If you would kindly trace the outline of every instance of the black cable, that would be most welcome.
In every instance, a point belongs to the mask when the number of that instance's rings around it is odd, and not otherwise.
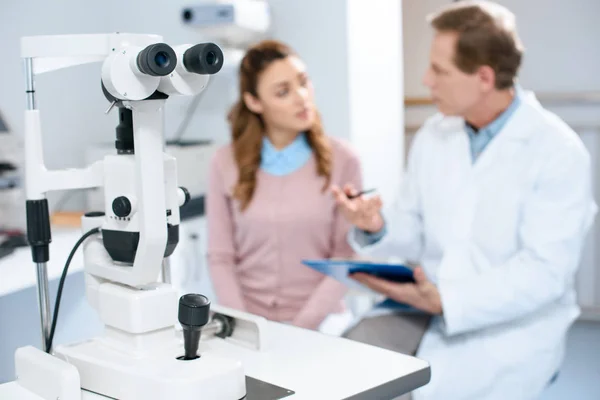
[[[88,237],[92,235],[100,232],[100,228],[94,228],[84,234],[77,242],[71,251],[64,267],[60,280],[57,293],[52,321],[51,330],[49,338],[48,337],[46,352],[50,353],[51,349],[57,321],[58,317],[60,303],[65,280],[68,270],[70,264],[78,248]]]

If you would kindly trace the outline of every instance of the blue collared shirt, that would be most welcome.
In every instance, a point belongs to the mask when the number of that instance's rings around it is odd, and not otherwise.
[[[508,108],[502,112],[499,116],[486,126],[477,130],[466,122],[465,125],[465,129],[469,138],[472,162],[475,162],[479,156],[491,141],[502,129],[520,104],[520,97],[519,90],[516,88],[514,98]]]
[[[276,149],[266,136],[263,137],[261,153],[261,163],[260,168],[271,175],[282,176],[292,173],[302,167],[310,158],[312,154],[312,150],[304,133],[298,135],[294,141],[284,148],[280,150]]]

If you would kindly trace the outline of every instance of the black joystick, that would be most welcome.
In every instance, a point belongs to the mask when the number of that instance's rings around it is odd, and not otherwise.
[[[193,360],[198,358],[197,354],[202,327],[206,325],[209,320],[210,302],[208,298],[199,294],[186,294],[180,298],[179,303],[178,319],[183,329],[185,355],[177,359],[183,360]]]

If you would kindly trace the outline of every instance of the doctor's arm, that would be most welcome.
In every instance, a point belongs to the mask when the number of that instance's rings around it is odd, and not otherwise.
[[[502,265],[487,265],[484,272],[455,280],[450,278],[438,280],[438,289],[441,295],[446,333],[452,335],[484,328],[518,319],[552,304],[560,298],[573,284],[586,234],[592,222],[596,209],[592,193],[590,160],[585,153],[565,149],[561,155],[548,162],[541,172],[534,189],[525,201],[519,233],[522,249]],[[463,262],[474,262],[468,256]]]
[[[209,185],[207,193],[208,259],[208,264],[212,282],[217,296],[218,303],[224,306],[245,311],[245,306],[240,286],[236,272],[235,250],[233,237],[234,233],[234,224],[232,216],[230,200],[226,193],[218,162],[218,157],[214,157],[211,163],[209,175]]]
[[[340,303],[347,291],[346,286],[340,282],[330,277],[325,277],[309,298],[304,306],[293,321],[294,325],[310,329],[317,329],[320,324]],[[352,257],[354,253],[347,241],[347,235],[350,228],[350,224],[344,217],[339,207],[336,207],[334,213],[331,241],[330,247],[331,251],[330,258],[348,258]],[[348,160],[343,170],[343,176],[344,182],[350,183],[358,190],[362,190],[362,177],[360,163],[358,157],[354,157]]]
[[[422,136],[418,133],[413,140],[413,144],[409,153],[407,166],[399,192],[393,204],[384,207],[383,212],[379,211],[383,220],[383,227],[377,232],[367,232],[359,226],[353,227],[349,234],[349,242],[355,251],[365,257],[376,258],[398,257],[410,261],[418,261],[422,252],[423,240],[423,226],[422,222],[417,165],[422,152]]]

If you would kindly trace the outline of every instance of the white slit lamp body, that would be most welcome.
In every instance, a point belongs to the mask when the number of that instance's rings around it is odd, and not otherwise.
[[[183,355],[183,343],[175,328],[177,320],[177,293],[170,285],[157,283],[166,249],[173,251],[176,242],[170,243],[178,235],[170,233],[179,226],[179,207],[185,202],[185,191],[177,187],[176,160],[164,152],[162,110],[167,96],[150,99],[157,91],[167,95],[195,95],[205,89],[209,75],[190,72],[183,66],[184,53],[191,45],[179,46],[172,50],[158,35],[111,34],[31,37],[22,39],[22,58],[31,59],[34,75],[93,61],[102,61],[102,84],[117,106],[131,111],[134,143],[118,154],[111,155],[83,170],[47,171],[43,160],[39,110],[26,110],[26,188],[28,200],[42,200],[48,191],[103,186],[105,195],[106,211],[84,215],[82,223],[83,233],[99,226],[103,235],[89,238],[84,244],[84,255],[88,300],[98,312],[105,325],[105,335],[83,343],[55,348],[53,354],[77,369],[82,389],[118,399],[133,398],[148,399],[193,397],[195,393],[205,393],[207,399],[220,398],[241,399],[245,394],[244,376],[241,362],[207,354],[203,363],[184,362],[176,358]],[[153,65],[153,57],[172,66]],[[112,244],[106,243],[112,235],[114,239]],[[143,57],[150,57],[145,66]]]
[[[99,314],[105,326],[103,335],[80,343],[56,346],[47,353],[31,346],[18,349],[15,356],[17,380],[0,386],[0,398],[5,399],[166,399],[239,400],[247,397],[246,373],[258,379],[276,380],[275,385],[290,384],[293,398],[317,398],[314,379],[326,374],[315,374],[313,378],[300,376],[307,360],[292,359],[312,349],[330,362],[330,369],[356,358],[358,364],[366,363],[365,367],[347,366],[357,377],[339,376],[328,379],[329,383],[352,381],[363,375],[367,382],[338,384],[338,392],[323,392],[325,398],[343,398],[375,388],[387,388],[390,398],[423,385],[429,381],[429,366],[421,360],[345,340],[270,322],[260,317],[216,306],[209,307],[199,296],[182,306],[183,296],[179,302],[179,320],[184,332],[179,329],[177,291],[168,284],[158,282],[163,259],[171,254],[177,245],[180,207],[189,196],[184,188],[178,188],[176,160],[164,152],[162,108],[170,95],[197,95],[205,88],[210,75],[218,71],[223,62],[221,50],[212,43],[169,47],[159,35],[109,34],[44,36],[22,38],[21,49],[28,77],[28,109],[25,114],[26,187],[28,203],[43,203],[48,191],[104,187],[105,211],[86,214],[82,219],[82,234],[98,227],[100,232],[83,241],[87,299]],[[39,74],[91,62],[102,62],[102,89],[109,102],[120,110],[115,153],[83,169],[49,171],[43,161],[40,113],[35,104],[33,77]],[[38,268],[38,285],[44,349],[49,339],[49,305],[44,265],[49,257],[30,232],[36,221],[32,219],[27,222],[34,261]],[[379,378],[365,378],[374,365],[385,365],[386,371]],[[185,335],[187,331],[196,333],[195,348]],[[395,382],[396,388],[390,391],[390,382]],[[303,343],[295,347],[290,341]],[[198,341],[202,325],[202,340]],[[224,334],[224,326],[231,328]]]

